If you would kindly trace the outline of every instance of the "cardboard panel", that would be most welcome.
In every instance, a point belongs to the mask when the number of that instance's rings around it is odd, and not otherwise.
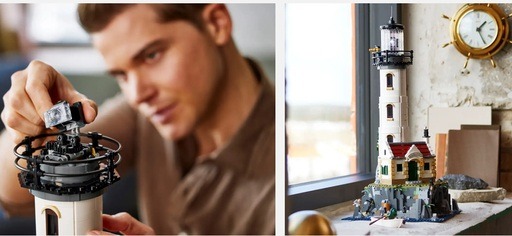
[[[436,137],[436,147],[435,151],[436,159],[436,179],[438,179],[444,176],[445,172],[446,153],[447,143],[447,134],[438,134],[434,137]]]
[[[453,107],[447,108],[432,107],[428,109],[428,125],[430,136],[435,137],[439,133],[448,133],[449,130],[454,129],[460,129],[462,124],[488,125],[492,125],[492,112],[490,106],[483,107]],[[431,147],[435,150],[436,148],[435,146]]]
[[[465,174],[473,177],[480,178],[487,182],[492,187],[500,186],[498,182],[499,148],[499,130],[450,130],[448,133],[448,147],[446,165],[446,174]]]
[[[501,126],[499,125],[472,125],[462,124],[461,127],[461,129],[465,129],[470,130],[468,129],[475,130],[496,130],[499,132],[498,143],[500,148],[501,146]],[[498,155],[498,171],[501,171],[503,167],[505,167],[509,165],[506,163],[504,164],[506,165],[502,166],[502,158],[503,160],[502,154],[502,150],[503,149],[499,148]],[[500,183],[500,181],[497,182]]]

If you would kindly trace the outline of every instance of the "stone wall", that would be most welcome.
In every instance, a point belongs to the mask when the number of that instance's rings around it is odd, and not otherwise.
[[[414,50],[414,65],[409,67],[407,72],[410,121],[409,125],[411,132],[410,137],[414,140],[421,140],[423,127],[427,125],[427,115],[429,107],[491,106],[493,110],[492,117],[492,123],[501,125],[501,136],[500,153],[501,157],[500,170],[500,184],[508,190],[512,192],[512,45],[508,44],[494,57],[497,67],[493,68],[489,60],[477,60],[471,59],[468,64],[467,69],[462,69],[466,58],[451,45],[443,49],[442,44],[450,42],[450,21],[441,17],[445,14],[451,18],[463,4],[404,4],[402,8],[406,43],[405,48]],[[512,4],[499,4],[507,14],[512,13]],[[512,25],[511,18],[508,23]]]

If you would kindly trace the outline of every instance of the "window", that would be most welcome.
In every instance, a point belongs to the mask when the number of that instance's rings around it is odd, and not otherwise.
[[[430,163],[424,163],[424,170],[430,170]]]
[[[76,11],[77,3],[39,3],[35,4],[28,4],[28,36],[31,41],[43,45],[48,44],[53,45],[58,44],[85,45],[89,44],[89,37],[85,31],[81,27],[76,19]],[[61,20],[63,19],[71,19],[69,20]]]
[[[393,119],[393,105],[389,104],[387,105],[386,106],[387,114],[387,118],[389,119]]]
[[[389,72],[386,76],[387,86],[388,89],[393,88],[393,75],[390,73]]]
[[[351,121],[355,123],[356,157],[356,173],[349,175],[312,181],[289,185],[287,200],[290,204],[289,213],[301,210],[309,210],[356,199],[361,197],[361,190],[370,183],[374,182],[378,155],[377,144],[379,117],[378,101],[379,95],[379,71],[371,63],[371,56],[368,52],[369,48],[380,44],[380,26],[389,22],[390,9],[394,9],[392,14],[396,20],[400,20],[401,13],[399,4],[351,4],[352,14],[344,15],[344,19],[352,16],[353,22],[353,47],[343,52],[345,56],[352,54],[353,62],[352,79],[353,83],[351,89],[353,97],[351,107],[356,118]],[[289,99],[293,88],[290,84],[292,79],[288,62],[289,45],[292,41],[288,30],[291,19],[287,18],[290,5],[301,5],[297,3],[286,4],[286,29],[285,37],[286,41],[286,81],[287,87],[286,91],[287,107],[286,112],[287,118],[286,133],[290,140],[290,129],[289,122],[291,118],[291,111],[293,104],[290,104]],[[308,50],[315,50],[318,44],[316,39],[321,37],[317,35],[305,46]],[[308,11],[299,18],[315,19]],[[290,164],[291,156],[287,157],[289,175],[293,168]],[[316,23],[315,27],[320,28],[326,25]],[[342,94],[342,88],[338,88],[338,97]],[[309,98],[312,94],[300,95]],[[292,146],[291,140],[286,143]],[[330,165],[338,165],[335,161]],[[326,82],[317,82],[321,85]],[[348,73],[341,75],[347,77]],[[302,29],[307,34],[308,30]],[[312,81],[317,80],[317,75]],[[328,5],[320,3],[317,5]],[[288,146],[288,151],[292,150]]]
[[[388,166],[386,165],[382,166],[381,167],[381,174],[384,175],[388,175]]]
[[[401,164],[397,164],[397,172],[402,172],[403,170],[403,165]]]
[[[49,209],[45,209],[46,227],[46,235],[59,235],[58,226],[58,217],[56,213],[53,210]]]
[[[392,143],[393,141],[393,135],[387,135],[387,141],[388,143]]]
[[[287,91],[286,96],[288,118],[286,124],[288,139],[288,171],[290,184],[295,184],[357,173],[355,121],[350,119],[355,119],[355,106],[353,88],[354,79],[353,52],[353,18],[347,16],[352,16],[352,4],[286,4],[286,79]]]

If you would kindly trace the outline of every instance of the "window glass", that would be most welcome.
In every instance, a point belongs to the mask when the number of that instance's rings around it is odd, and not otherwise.
[[[354,23],[351,4],[310,4],[297,3],[286,5],[286,32],[285,41],[287,119],[286,127],[288,138],[288,171],[290,184],[305,182],[353,174],[357,172],[355,118],[354,105],[355,96],[353,92],[354,72],[353,33]]]
[[[387,86],[388,88],[392,88],[393,86],[393,75],[389,73],[386,75],[387,81]]]
[[[28,4],[28,33],[29,39],[33,42],[41,44],[87,44],[89,41],[89,37],[85,31],[81,27],[76,19],[77,19],[76,11],[77,3],[37,3],[35,4]]]
[[[46,234],[49,235],[59,235],[58,226],[58,217],[56,213],[53,210],[49,209],[45,209],[46,221]]]
[[[388,167],[389,166],[386,165],[382,166],[381,170],[381,174],[384,175],[388,175]]]
[[[393,117],[393,106],[390,104],[389,104],[385,107],[387,107],[387,117],[388,119],[392,119]]]

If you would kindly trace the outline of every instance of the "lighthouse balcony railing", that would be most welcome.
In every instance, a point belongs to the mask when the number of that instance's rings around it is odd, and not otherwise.
[[[413,50],[405,51],[407,50],[385,50],[381,51],[375,52],[372,53],[372,57],[373,65],[376,66],[384,66],[388,65],[392,66],[411,65],[413,62]]]

